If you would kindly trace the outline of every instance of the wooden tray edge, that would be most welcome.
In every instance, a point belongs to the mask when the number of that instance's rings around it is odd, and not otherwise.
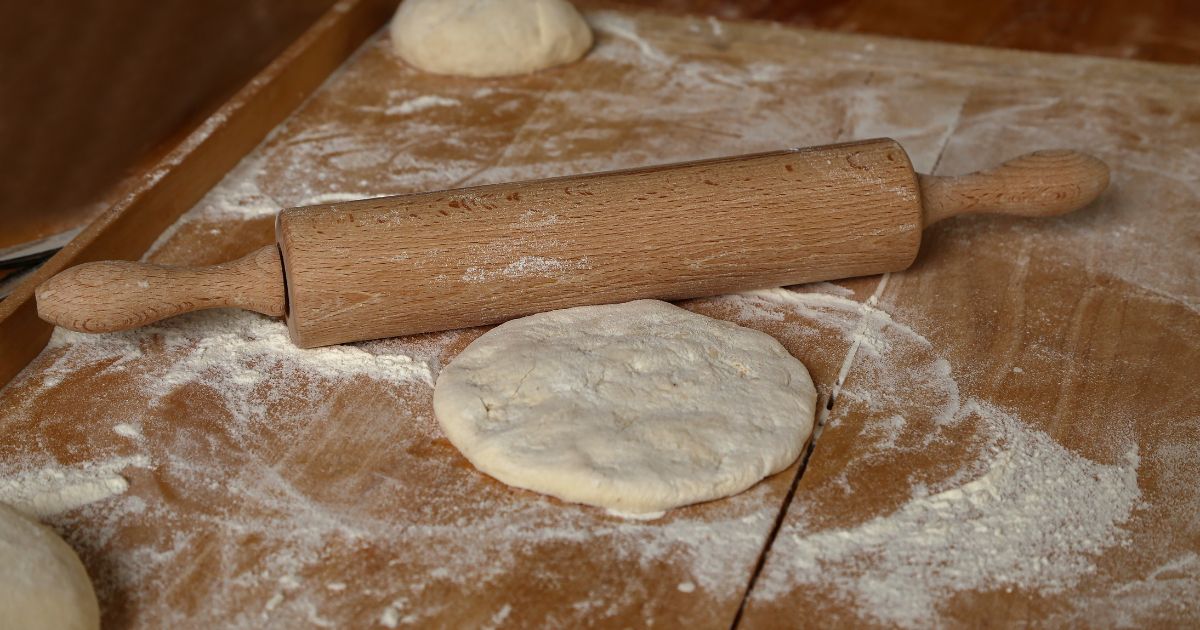
[[[939,58],[937,72],[953,75],[966,74],[976,76],[981,72],[994,72],[996,61],[1006,65],[1005,75],[1030,79],[1039,77],[1049,81],[1075,80],[1091,91],[1123,92],[1135,90],[1140,94],[1148,92],[1170,95],[1200,93],[1200,72],[1195,65],[1086,54],[968,44],[881,34],[820,29],[799,24],[752,18],[715,18],[698,13],[689,13],[654,7],[642,7],[629,0],[571,0],[585,14],[596,12],[642,13],[666,18],[704,20],[716,19],[725,24],[756,24],[769,27],[780,37],[798,37],[822,43],[822,50],[836,49],[843,55],[863,58],[865,63],[873,63],[872,46],[885,46],[890,49],[889,64],[893,66],[910,63],[913,58],[923,62],[931,57]]]
[[[0,388],[10,381],[43,350],[54,328],[37,317],[34,290],[42,282],[70,266],[99,259],[138,259],[162,232],[203,197],[232,168],[316,90],[361,44],[390,18],[398,0],[339,0],[293,43],[175,147],[127,182],[121,195],[95,221],[18,286],[8,298],[0,302]]]

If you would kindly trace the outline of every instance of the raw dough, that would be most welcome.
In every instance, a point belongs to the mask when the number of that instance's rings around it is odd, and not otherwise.
[[[693,313],[661,301],[643,300],[616,305],[588,306],[538,314],[502,324],[473,342],[440,373],[434,393],[434,411],[449,440],[480,470],[510,485],[629,514],[644,514],[731,495],[792,464],[812,431],[816,393],[806,368],[770,335]]]
[[[72,549],[51,530],[4,504],[0,504],[0,627],[27,630],[93,630],[99,628],[99,607],[90,582],[84,567]]]
[[[590,28],[572,5],[564,0],[404,0],[391,22],[391,38],[394,51],[408,63],[420,69],[433,73],[479,77],[491,77],[521,74],[576,61],[592,46],[593,37]]]

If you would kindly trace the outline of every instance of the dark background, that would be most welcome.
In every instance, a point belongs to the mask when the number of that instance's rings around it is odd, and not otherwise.
[[[169,148],[278,54],[328,7],[333,0],[47,0],[39,2],[0,0],[0,248],[45,236],[84,222],[101,209],[100,198],[118,181]],[[985,3],[959,0],[645,0],[612,4],[674,12],[774,20],[814,28],[990,46],[1193,64],[1200,60],[1200,0],[991,0]]]

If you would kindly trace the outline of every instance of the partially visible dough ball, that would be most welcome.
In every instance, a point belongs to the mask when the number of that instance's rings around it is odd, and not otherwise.
[[[593,43],[592,32],[576,9],[564,0],[404,0],[391,23],[392,44],[396,53],[411,65],[428,72],[476,77],[491,77],[521,74],[572,62],[583,56]]]
[[[97,600],[84,567],[74,552],[56,533],[6,505],[0,504],[0,628],[28,630],[95,630],[99,628],[100,615]]]
[[[538,314],[501,324],[473,342],[438,375],[433,402],[435,414],[450,441],[480,470],[510,485],[629,514],[644,514],[732,495],[791,465],[800,454],[813,428],[816,392],[806,368],[770,335],[725,321],[708,318],[661,301],[643,300],[614,305],[586,306]]]

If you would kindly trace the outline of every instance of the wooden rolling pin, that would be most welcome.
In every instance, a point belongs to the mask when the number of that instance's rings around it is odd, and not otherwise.
[[[903,270],[915,260],[923,227],[954,215],[982,212],[1029,216],[1051,216],[1080,208],[1095,199],[1108,185],[1108,166],[1092,157],[1069,150],[1042,151],[1020,157],[991,170],[958,177],[917,175],[904,149],[892,139],[877,140],[610,172],[373,199],[282,210],[276,221],[277,242],[231,263],[196,269],[118,261],[83,264],[62,272],[37,289],[38,313],[47,321],[76,331],[115,332],[202,308],[237,307],[286,318],[292,341],[306,347],[494,323],[523,315],[579,305],[621,302],[640,298],[679,299]]]

